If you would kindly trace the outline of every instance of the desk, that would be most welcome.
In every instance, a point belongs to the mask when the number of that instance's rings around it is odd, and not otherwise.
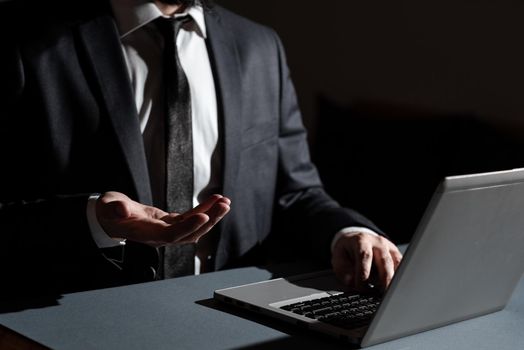
[[[0,349],[8,348],[1,340],[18,341],[29,348],[43,348],[16,338],[20,335],[53,349],[294,349],[317,349],[322,348],[347,349],[348,346],[326,337],[297,329],[285,323],[253,315],[245,311],[218,304],[211,299],[215,289],[272,278],[270,271],[254,268],[243,268],[169,280],[116,288],[69,294],[53,301],[41,301],[30,308],[14,312],[3,310],[0,316],[0,324],[5,327],[0,335]],[[520,283],[509,304],[503,311],[368,348],[373,349],[509,349],[521,349],[524,345],[524,278]],[[20,334],[9,333],[7,328]]]

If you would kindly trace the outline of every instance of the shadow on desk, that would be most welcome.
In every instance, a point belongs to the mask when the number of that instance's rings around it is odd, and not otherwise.
[[[331,349],[358,349],[358,347],[352,347],[348,344],[337,340],[326,335],[309,330],[302,329],[297,326],[263,315],[254,313],[238,308],[233,307],[219,302],[212,298],[201,300],[195,302],[196,304],[233,315],[259,324],[289,335],[289,337],[285,337],[242,347],[235,349],[294,349],[299,348],[303,350],[308,349],[330,348]]]
[[[35,309],[46,308],[46,307],[59,305],[59,300],[63,297],[60,295],[55,295],[32,297],[22,298],[24,297],[15,297],[11,296],[5,297],[3,294],[0,303],[0,314],[16,312],[31,309]]]

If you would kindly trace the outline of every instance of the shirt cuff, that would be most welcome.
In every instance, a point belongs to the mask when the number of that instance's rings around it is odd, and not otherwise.
[[[350,226],[352,227],[348,227],[344,228],[337,232],[332,241],[331,246],[331,252],[333,252],[335,245],[341,237],[345,234],[353,233],[357,233],[357,232],[369,234],[377,236],[379,236],[379,234],[368,228],[355,226]]]
[[[98,247],[99,248],[107,248],[125,245],[125,239],[111,238],[103,229],[98,221],[96,214],[96,202],[101,195],[99,194],[92,194],[88,199],[86,212],[88,225],[93,239]]]

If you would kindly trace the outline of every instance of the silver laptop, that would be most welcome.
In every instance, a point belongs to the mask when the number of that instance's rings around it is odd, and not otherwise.
[[[326,271],[288,278],[281,278],[214,291],[214,297],[221,301],[294,323],[300,326],[325,333],[364,347],[464,320],[503,309],[524,272],[524,168],[506,171],[450,177],[445,178],[434,194],[398,269],[388,289],[383,296],[350,293],[338,283],[331,271]]]

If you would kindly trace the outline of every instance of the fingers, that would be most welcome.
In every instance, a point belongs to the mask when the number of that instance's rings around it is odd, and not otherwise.
[[[396,246],[393,246],[391,250],[390,251],[391,256],[393,260],[394,268],[396,270],[400,264],[401,261],[403,256],[402,255]]]
[[[167,243],[173,244],[190,243],[197,242],[200,238],[211,230],[229,211],[231,202],[228,198],[218,195],[213,195],[198,206],[191,210],[183,214],[179,215],[175,213],[168,215],[161,219],[170,225],[166,227],[166,233],[170,239]]]
[[[197,242],[200,238],[211,230],[230,210],[230,205],[229,207],[230,200],[226,201],[220,201],[216,202],[213,206],[207,213],[209,220],[191,235],[192,242]]]
[[[204,225],[209,222],[209,218],[206,214],[202,214],[194,214],[179,222],[175,225],[165,227],[168,231],[172,231],[173,226],[177,228],[175,229],[179,232],[176,238],[177,240],[181,240],[197,231]]]
[[[393,277],[395,269],[392,257],[388,248],[380,245],[373,249],[373,258],[375,265],[377,269],[379,280],[379,285],[382,290],[385,290],[389,285]]]
[[[183,214],[184,215],[191,215],[197,213],[203,213],[207,212],[212,209],[214,205],[218,203],[218,202],[225,203],[229,206],[231,202],[228,198],[218,194],[213,194],[197,206],[194,208]]]
[[[356,255],[357,259],[355,264],[356,268],[356,272],[355,276],[357,277],[354,283],[357,289],[363,289],[367,286],[367,282],[370,278],[371,270],[373,259],[373,250],[371,245],[367,242],[363,242],[360,244],[360,248],[354,247],[357,251]]]
[[[334,271],[338,278],[347,286],[358,291],[365,290],[368,288],[368,281],[370,277],[373,260],[373,245],[369,234],[354,232],[342,235],[336,243],[333,251],[332,262]]]
[[[334,272],[340,280],[350,287],[362,291],[368,289],[369,283],[373,278],[373,284],[377,284],[380,289],[385,290],[389,285],[396,269],[399,265],[402,257],[396,246],[384,237],[366,233],[355,232],[344,234],[337,242],[333,250],[332,263]],[[372,276],[372,267],[375,267],[377,275]]]
[[[216,210],[215,206],[220,203],[225,203],[228,207],[231,202],[228,198],[217,194],[214,194],[197,206],[195,208],[191,209],[184,213],[171,213],[161,218],[161,219],[170,224],[173,224],[179,221],[184,220],[189,217],[196,214],[202,213],[206,214],[211,217],[216,214]]]
[[[332,258],[331,262],[332,264],[333,270],[338,279],[348,286],[352,286],[354,279],[354,270],[355,264],[354,264],[349,252],[350,252],[351,247],[348,246],[348,242],[344,240],[339,240],[335,246],[332,254]]]

